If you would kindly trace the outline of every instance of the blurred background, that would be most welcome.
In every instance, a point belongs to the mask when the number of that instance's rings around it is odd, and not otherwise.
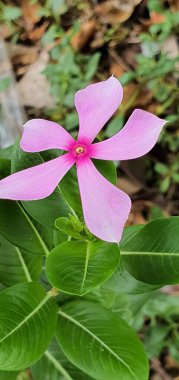
[[[0,152],[0,156],[10,155],[10,147],[20,135],[25,119],[40,117],[50,119],[61,124],[72,134],[76,136],[78,120],[73,101],[74,93],[90,83],[106,79],[113,74],[121,81],[124,87],[124,99],[119,109],[109,123],[100,133],[100,138],[104,139],[111,136],[121,129],[133,110],[138,107],[151,112],[168,121],[158,143],[150,153],[140,159],[116,163],[118,174],[118,186],[130,195],[133,201],[133,205],[128,224],[143,223],[153,219],[179,214],[179,87],[179,0],[109,0],[105,1],[61,0],[27,0],[11,1],[0,1]],[[179,300],[179,287],[166,287],[159,297],[139,306],[138,313],[138,323],[132,322],[143,338],[151,363],[151,380],[168,380],[179,379]],[[133,313],[135,308],[129,300],[124,300],[125,313]],[[23,379],[31,379],[31,375],[25,372]]]

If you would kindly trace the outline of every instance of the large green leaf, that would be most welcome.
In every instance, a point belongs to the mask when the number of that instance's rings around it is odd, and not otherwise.
[[[73,294],[82,295],[91,290],[110,277],[119,263],[119,250],[117,244],[107,243],[100,241],[91,242],[77,241],[67,241],[55,247],[48,256],[46,262],[46,272],[48,279],[53,286],[65,292]]]
[[[12,372],[0,371],[0,380],[17,380],[17,377],[19,372]]]
[[[67,203],[62,196],[60,188],[58,186],[51,196],[41,200],[33,201],[26,201],[22,203],[30,215],[40,223],[47,226],[47,227],[54,228],[54,224],[56,219],[60,216],[67,216],[70,211],[70,208]],[[12,172],[19,171],[42,163],[48,160],[50,160],[58,156],[60,152],[55,150],[41,153],[27,153],[21,150],[18,142],[14,147],[12,159]]]
[[[74,165],[67,174],[62,180],[60,184],[60,187],[63,194],[68,203],[76,212],[81,213],[82,213],[81,199],[80,198],[78,183],[76,171],[76,167]],[[108,161],[94,160],[95,165],[97,168],[108,180],[114,184],[116,183],[116,170],[113,162]],[[90,177],[89,180],[90,182]]]
[[[14,286],[0,293],[0,370],[4,370],[11,371],[23,369],[29,366],[40,358],[43,353],[47,348],[54,332],[56,324],[56,304],[38,283],[29,282]]]
[[[138,280],[150,284],[159,285],[179,283],[179,217],[171,217],[171,218],[155,220],[145,226],[131,239],[121,247],[122,265]]]
[[[20,202],[15,202],[3,200],[0,200],[0,234],[4,236],[8,241],[24,250],[29,251],[35,253],[46,254],[48,250],[47,251],[46,245],[44,241],[39,234],[38,229],[34,222],[30,219],[28,215],[22,206]],[[3,164],[1,159],[0,161],[0,169],[2,169],[0,175],[3,174],[4,176],[4,168],[5,170],[4,161]],[[48,235],[46,230],[45,237]],[[7,171],[6,175],[10,174]],[[2,168],[1,166],[2,162]]]
[[[10,173],[11,165],[11,161],[5,158],[0,158],[0,180],[9,175]]]
[[[129,242],[127,241],[129,241],[146,225],[139,224],[137,225],[128,226],[124,228],[122,238],[119,244],[120,244],[120,248],[121,248]]]
[[[105,282],[104,285],[98,287],[91,292],[85,295],[85,299],[94,302],[98,302],[107,309],[111,310],[118,317],[126,320],[129,325],[138,331],[143,327],[143,321],[144,317],[141,311],[146,302],[151,298],[155,297],[155,292],[146,293],[140,294],[126,294],[118,292],[111,288],[105,286],[106,284]]]
[[[17,284],[23,282],[28,282],[37,280],[41,272],[42,264],[42,257],[25,252],[14,246],[8,242],[0,236],[0,281],[4,286],[9,287]]]
[[[10,146],[5,148],[0,148],[0,158],[5,158],[9,160],[11,160],[12,153],[13,147],[13,145]]]
[[[146,357],[142,345],[134,332],[123,320],[119,318],[110,311],[95,303],[84,301],[74,301],[64,306],[59,312],[59,317],[57,327],[57,338],[60,346],[70,361],[91,376],[98,380],[115,380],[119,379],[126,380],[148,380],[148,366]]]
[[[90,377],[72,365],[61,350],[55,339],[53,341],[48,349],[44,354],[42,358],[31,368],[31,372],[34,380],[51,380],[49,379],[56,380],[91,380],[91,377]]]
[[[157,289],[162,286],[153,285],[145,283],[136,279],[120,265],[119,265],[112,276],[111,276],[107,282],[105,282],[103,286],[107,289],[115,291],[116,293],[127,294],[135,295],[136,294],[142,294],[149,293],[156,290]]]
[[[0,150],[0,179],[1,179],[9,175],[10,174],[11,166],[11,161],[12,147],[7,147],[9,148],[1,149]]]
[[[21,203],[12,201],[4,200],[0,200],[0,234],[7,240],[14,245],[18,247],[23,250],[34,253],[43,255],[48,253],[48,249],[44,241],[41,237],[35,224],[24,209]]]

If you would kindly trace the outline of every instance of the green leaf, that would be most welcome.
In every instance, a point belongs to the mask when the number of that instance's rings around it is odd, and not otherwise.
[[[119,78],[122,85],[125,85],[132,81],[134,78],[135,80],[136,74],[136,73],[132,71],[129,71],[125,73],[120,76]]]
[[[17,380],[17,377],[19,372],[14,372],[0,371],[0,380]]]
[[[72,237],[76,239],[82,240],[83,238],[81,234],[77,231],[75,231],[73,226],[71,222],[68,218],[64,217],[61,217],[56,220],[55,225],[61,232],[71,236]]]
[[[54,224],[56,219],[60,216],[67,216],[71,210],[68,206],[61,194],[61,190],[58,186],[51,196],[41,200],[32,201],[28,201],[22,202],[25,208],[29,214],[41,224],[54,229]],[[59,151],[55,150],[41,153],[27,153],[22,151],[19,146],[18,142],[14,147],[12,159],[12,172],[19,171],[42,163],[49,160],[59,156]]]
[[[119,293],[126,294],[132,294],[130,295],[141,294],[149,293],[153,291],[154,291],[160,287],[162,287],[162,285],[160,286],[148,284],[145,283],[137,280],[128,272],[123,269],[121,265],[119,265],[112,276],[110,278],[104,285],[105,289],[109,289],[115,291],[118,295]]]
[[[124,229],[121,241],[120,242],[120,249],[130,241],[137,233],[138,232],[146,225],[140,224],[137,225],[134,225],[126,227]]]
[[[25,252],[14,246],[8,242],[0,236],[0,281],[4,286],[9,287],[17,284],[23,282],[28,282],[37,280],[41,272],[42,264],[42,257],[40,256],[33,255],[30,253]]]
[[[68,360],[59,347],[58,343],[54,339],[52,343],[41,359],[31,368],[31,372],[34,380],[50,380],[48,379],[57,380],[89,380],[92,378],[87,375],[72,365]]]
[[[11,84],[12,79],[8,77],[4,77],[6,78],[2,78],[0,84],[0,92],[6,91]]]
[[[0,234],[8,241],[19,248],[28,252],[39,254],[43,255],[49,253],[45,243],[42,239],[35,225],[26,212],[20,202],[17,202],[5,200],[0,200],[0,216],[1,214],[0,223]]]
[[[59,317],[57,327],[57,338],[60,346],[70,361],[95,379],[102,380],[114,380],[118,379],[135,380],[148,380],[148,366],[146,357],[142,345],[134,332],[123,320],[119,318],[110,311],[95,303],[83,301],[74,301],[64,306],[59,312]]]
[[[94,159],[93,161],[98,171],[113,184],[116,185],[116,184],[117,179],[116,168],[113,161],[97,160]]]
[[[151,327],[150,328],[145,336],[144,341],[145,349],[148,356],[148,358],[158,357],[161,353],[162,350],[165,344],[165,341],[169,332],[170,328],[170,326],[166,324],[162,325],[158,324]]]
[[[93,54],[87,63],[85,73],[85,80],[90,81],[91,81],[91,80],[95,74],[97,70],[99,63],[99,62],[101,55],[98,51],[97,53]]]
[[[155,168],[154,166],[156,172],[160,174],[165,175],[167,174],[169,169],[168,169],[167,165],[164,164],[160,162],[159,162],[155,164]]]
[[[13,146],[12,145],[6,148],[0,148],[0,158],[5,158],[9,160],[11,160]]]
[[[124,115],[125,114],[120,114],[122,115],[119,115],[111,120],[108,124],[105,130],[105,136],[107,137],[111,137],[121,130],[122,126],[123,128],[125,118]]]
[[[91,242],[77,241],[67,241],[55,247],[48,256],[46,262],[46,272],[48,279],[53,286],[60,290],[71,294],[82,295],[90,291],[110,277],[119,263],[119,250],[117,244],[107,243],[100,241]]]
[[[77,212],[81,214],[82,214],[82,210],[81,201],[80,197],[78,184],[76,172],[76,168],[77,167],[73,166],[61,181],[60,184],[60,188],[63,195],[67,201],[70,206]]]
[[[160,189],[162,192],[166,192],[169,188],[171,180],[171,179],[168,175],[166,178],[161,181],[160,185]]]
[[[4,21],[13,21],[17,19],[22,15],[22,12],[21,8],[14,6],[6,6],[8,5],[4,6],[4,7],[2,11],[2,16],[1,16]]]
[[[56,324],[56,304],[38,283],[32,283],[19,284],[0,293],[0,323],[1,327],[0,332],[0,370],[5,370],[12,371],[24,369],[39,359],[48,346],[54,332]]]
[[[0,158],[0,180],[9,175],[10,173],[11,161],[6,158]]]
[[[121,247],[122,264],[127,271],[138,280],[150,284],[157,285],[174,284],[179,282],[179,238],[178,240],[179,232],[179,217],[170,217],[172,218],[161,219],[150,222],[150,223],[142,228],[134,237]]]
[[[179,173],[176,173],[176,172],[172,174],[172,177],[176,184],[177,182],[179,185]]]
[[[52,12],[54,15],[54,16],[58,18],[58,16],[59,16],[65,13],[66,11],[67,13],[68,7],[65,1],[66,0],[52,0],[51,4]]]

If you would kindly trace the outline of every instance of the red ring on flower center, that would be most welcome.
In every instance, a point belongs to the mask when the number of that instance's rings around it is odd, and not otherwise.
[[[74,142],[74,143],[71,147],[70,152],[71,150],[71,153],[75,159],[76,160],[83,159],[87,157],[89,157],[89,145],[85,143],[81,142]]]

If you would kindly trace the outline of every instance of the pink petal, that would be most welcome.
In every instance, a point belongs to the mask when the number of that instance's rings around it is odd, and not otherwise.
[[[90,156],[94,158],[108,160],[127,160],[136,158],[144,155],[152,149],[155,144],[164,125],[166,121],[144,110],[136,109],[132,114],[128,120],[126,124],[122,130],[112,137],[102,142],[94,144],[90,147]]]
[[[64,155],[52,160],[47,162],[15,173],[7,177],[0,181],[0,198],[4,199],[19,200],[35,200],[44,198],[50,195],[55,189],[59,182],[72,166],[74,161],[70,153]]]
[[[131,203],[130,199],[127,194],[126,194],[113,185],[99,173],[90,159],[86,157],[86,159],[77,161],[77,173],[83,210],[85,222],[88,228],[94,235],[103,240],[110,242],[118,242],[121,238],[124,225],[128,217],[130,211]]]
[[[121,85],[119,81],[114,77],[110,77],[108,80],[87,86],[86,88],[77,92],[75,96],[75,104],[77,111],[79,115],[79,133],[78,140],[88,142],[86,143],[91,143],[104,125],[112,116],[119,106],[122,100],[123,94],[123,90]]]
[[[29,152],[38,152],[50,149],[59,149],[68,150],[73,142],[74,144],[74,139],[70,135],[64,128],[56,123],[47,120],[41,119],[35,119],[27,121],[24,126],[24,130],[20,144],[22,150]]]

